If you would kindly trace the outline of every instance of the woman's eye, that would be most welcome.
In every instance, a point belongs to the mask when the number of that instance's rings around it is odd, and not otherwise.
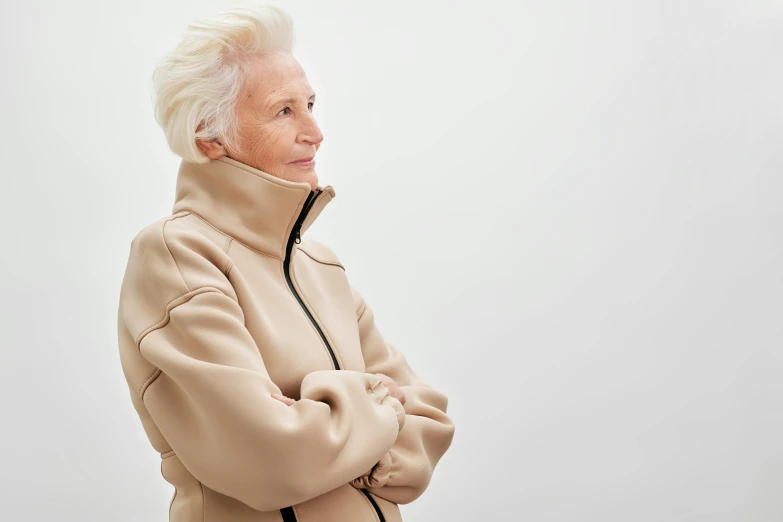
[[[285,108],[281,110],[278,114],[279,115],[286,115],[290,113],[290,109],[289,107],[285,107]]]
[[[308,104],[308,108],[311,112],[312,111],[314,106],[314,102],[309,102]]]

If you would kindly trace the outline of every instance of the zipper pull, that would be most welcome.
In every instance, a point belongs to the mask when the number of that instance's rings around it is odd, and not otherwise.
[[[298,225],[295,229],[295,242],[296,244],[300,244],[301,243],[300,230],[301,227],[299,226]]]

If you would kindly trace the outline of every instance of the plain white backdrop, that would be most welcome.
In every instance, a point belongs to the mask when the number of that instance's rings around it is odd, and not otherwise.
[[[383,2],[331,0],[281,2],[296,19],[297,52],[319,96],[315,111],[327,139],[318,155],[320,180],[335,187],[337,197],[308,233],[328,243],[343,260],[351,280],[374,307],[381,329],[406,355],[418,373],[448,394],[457,434],[423,498],[402,508],[405,521],[773,522],[783,520],[783,61],[783,4],[779,1],[409,1]],[[0,508],[5,521],[165,522],[172,490],[160,476],[159,457],[149,445],[131,405],[119,362],[115,331],[118,293],[131,239],[142,227],[170,213],[178,159],[170,152],[152,114],[150,73],[190,20],[239,4],[224,1],[170,0],[123,2],[2,1],[1,56],[0,349]]]

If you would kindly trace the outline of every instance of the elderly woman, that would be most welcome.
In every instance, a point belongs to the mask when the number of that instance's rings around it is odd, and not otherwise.
[[[319,186],[314,159],[323,137],[311,113],[316,98],[300,66],[291,54],[293,38],[291,17],[275,6],[263,6],[235,11],[190,25],[181,43],[155,71],[156,114],[172,150],[181,157],[173,214],[143,229],[132,242],[119,303],[119,344],[122,364],[136,410],[153,447],[162,455],[162,474],[175,489],[168,516],[175,522],[400,522],[399,506],[417,499],[428,486],[435,466],[453,441],[454,425],[446,414],[447,398],[416,375],[401,352],[381,335],[370,307],[347,279],[345,269],[332,250],[304,234],[336,194],[331,186]]]

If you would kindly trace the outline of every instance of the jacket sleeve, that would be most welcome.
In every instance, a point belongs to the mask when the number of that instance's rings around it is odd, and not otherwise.
[[[310,373],[301,382],[301,399],[289,407],[270,396],[281,391],[269,377],[256,343],[245,326],[243,312],[223,272],[191,251],[176,262],[182,273],[170,273],[156,264],[146,271],[135,270],[141,279],[126,282],[120,304],[126,316],[138,317],[133,311],[149,304],[149,295],[175,281],[187,290],[157,313],[165,318],[141,332],[136,343],[143,357],[158,368],[139,392],[152,420],[185,467],[204,485],[260,511],[270,511],[304,502],[345,484],[377,463],[393,444],[405,420],[403,408],[376,376],[364,372],[327,370]],[[141,255],[137,257],[154,259],[156,255]],[[176,244],[170,249],[176,256]]]
[[[451,444],[455,430],[453,422],[446,414],[448,400],[446,396],[419,378],[406,361],[405,355],[391,343],[384,339],[375,323],[373,311],[358,292],[353,289],[357,310],[360,339],[367,372],[384,374],[394,379],[403,390],[406,396],[405,410],[406,414],[405,424],[392,448],[380,460],[369,477],[360,477],[350,482],[354,487],[366,489],[377,496],[398,504],[407,504],[421,496],[427,487],[437,464]]]

